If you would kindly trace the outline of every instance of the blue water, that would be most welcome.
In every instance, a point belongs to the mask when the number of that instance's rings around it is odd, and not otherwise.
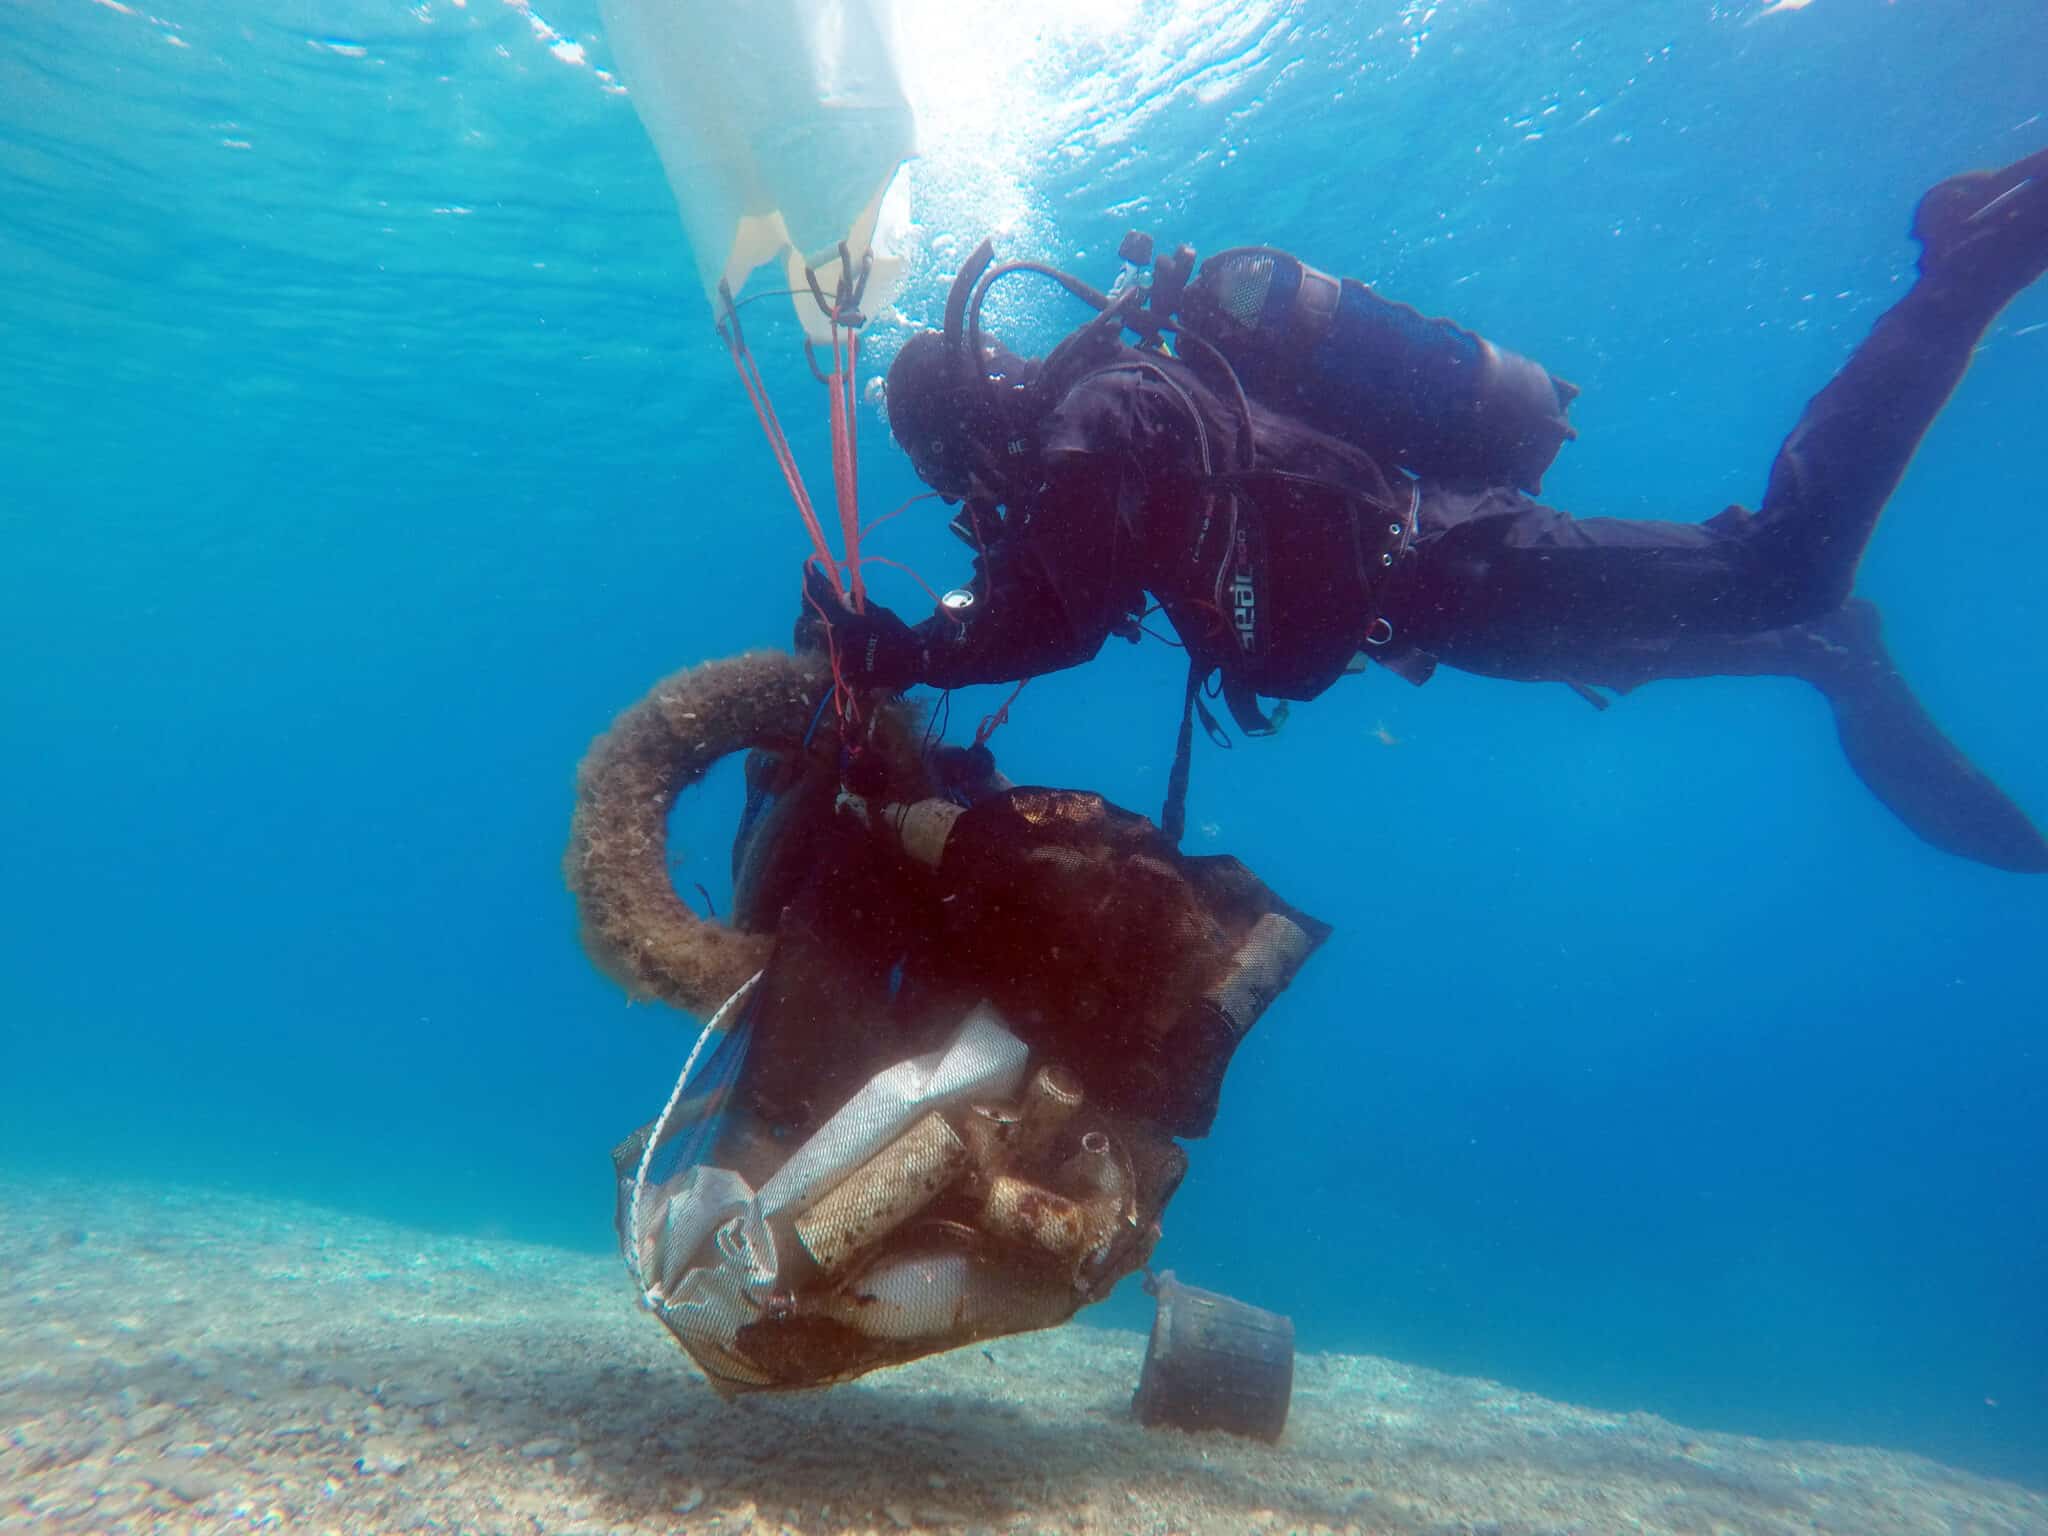
[[[11,1166],[272,1190],[456,1230],[607,1247],[609,1146],[658,1107],[687,1042],[682,1020],[624,1003],[582,958],[559,873],[575,763],[594,733],[669,669],[788,636],[803,538],[713,335],[656,161],[609,67],[594,3],[508,4],[33,0],[0,14],[0,789],[8,814],[0,914],[0,1159]],[[2048,1486],[2048,1075],[2041,982],[2048,884],[1947,860],[1906,835],[1849,777],[1817,696],[1784,681],[1659,684],[1599,716],[1567,693],[1445,674],[1419,691],[1383,674],[1343,683],[1272,740],[1197,757],[1190,846],[1235,852],[1339,933],[1242,1051],[1158,1256],[1186,1277],[1294,1314],[1305,1346],[1376,1351],[1560,1396],[1749,1432],[1883,1443]],[[1587,513],[1697,518],[1757,496],[1778,438],[1911,273],[1905,220],[1925,185],[2048,143],[2048,25],[2038,8],[1819,0],[1802,9],[1600,0],[1227,6],[1175,28],[1162,7],[1054,7],[1032,26],[993,12],[1033,53],[946,97],[926,172],[925,254],[899,309],[935,319],[948,259],[1000,221],[1007,247],[1107,276],[1128,223],[1203,245],[1275,242],[1538,358],[1585,389],[1545,499]],[[2029,292],[2004,315],[1889,511],[1860,578],[1922,697],[1989,773],[2048,817],[2048,523],[2037,405],[2048,364],[2048,291]],[[1162,791],[1178,696],[1171,652],[1115,646],[1089,669],[1032,684],[997,743],[1014,777],[1089,786],[1149,812]],[[823,478],[822,410],[785,325],[755,335],[800,455]],[[679,813],[688,873],[721,896],[729,779]],[[965,564],[929,520],[900,519],[884,549],[947,583]],[[878,510],[914,488],[869,416],[864,496]],[[1004,319],[1021,340],[1049,341],[1060,311],[1026,305]],[[947,26],[935,6],[911,8],[912,49]]]

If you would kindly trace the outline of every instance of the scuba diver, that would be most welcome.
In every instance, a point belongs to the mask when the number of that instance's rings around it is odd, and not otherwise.
[[[1564,440],[1574,387],[1474,335],[1263,247],[1221,252],[1199,268],[1185,246],[1153,262],[1150,286],[1133,279],[1152,254],[1143,236],[1125,241],[1125,277],[1107,294],[1032,262],[995,266],[986,242],[953,283],[943,330],[910,337],[888,372],[890,428],[925,483],[961,508],[953,529],[977,549],[974,578],[915,628],[878,604],[854,611],[815,564],[807,570],[800,644],[828,638],[847,683],[890,689],[1015,681],[1090,660],[1111,633],[1135,640],[1152,593],[1191,661],[1165,829],[1179,837],[1193,715],[1215,730],[1202,696],[1213,675],[1241,730],[1273,729],[1257,698],[1310,699],[1369,658],[1420,684],[1437,664],[1511,680],[1566,682],[1594,703],[1658,679],[1722,675],[1799,677],[1827,696],[1852,769],[1915,834],[1942,850],[2006,870],[2048,873],[2048,845],[2024,813],[1943,736],[1889,661],[1875,608],[1850,596],[1855,570],[1884,505],[1992,319],[2048,267],[2048,150],[1999,170],[1951,177],[1919,200],[1910,232],[1921,248],[1917,279],[1809,405],[1777,454],[1759,510],[1732,507],[1700,523],[1572,517],[1530,498]],[[1101,312],[1042,360],[1021,358],[981,332],[979,310],[992,282],[1020,269],[1051,277]]]

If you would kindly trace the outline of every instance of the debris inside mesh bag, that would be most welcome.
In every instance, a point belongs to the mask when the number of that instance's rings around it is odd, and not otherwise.
[[[620,1245],[645,1300],[721,1392],[816,1387],[977,1340],[1061,1323],[1146,1262],[1187,1161],[1176,1140],[1207,1134],[1235,1046],[1329,931],[1275,896],[1234,858],[1182,856],[1149,821],[1084,791],[1011,786],[984,749],[926,748],[923,722],[905,706],[872,707],[855,743],[843,742],[828,710],[829,677],[788,655],[758,653],[676,674],[621,717],[585,758],[567,867],[589,953],[626,988],[709,1019],[660,1114],[615,1150]],[[676,796],[724,756],[746,749],[748,798],[735,846],[731,924],[698,917],[671,886],[666,821]]]

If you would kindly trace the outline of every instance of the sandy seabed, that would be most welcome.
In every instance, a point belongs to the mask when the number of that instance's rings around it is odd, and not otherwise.
[[[1508,1536],[1615,1533],[1993,1536],[2048,1533],[2048,1498],[1899,1453],[1693,1432],[1645,1414],[1613,1416],[1366,1356],[1302,1356],[1289,1427],[1279,1447],[1139,1428],[1128,1411],[1145,1341],[1132,1333],[1073,1328],[993,1342],[822,1393],[720,1402],[636,1301],[620,1265],[585,1253],[430,1234],[312,1207],[196,1191],[0,1181],[0,1533],[183,1532],[770,1533],[1409,1533]]]

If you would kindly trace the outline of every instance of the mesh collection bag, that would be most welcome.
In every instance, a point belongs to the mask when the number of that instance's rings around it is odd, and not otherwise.
[[[773,938],[765,963],[713,1012],[661,1115],[615,1150],[620,1245],[645,1300],[721,1392],[821,1386],[975,1340],[1060,1323],[1147,1261],[1187,1161],[1175,1138],[1206,1134],[1234,1047],[1329,930],[1283,903],[1234,858],[1180,856],[1150,822],[1085,792],[1008,786],[991,769],[941,782],[913,753],[860,797],[844,791],[833,751],[791,747],[754,753],[747,778],[754,791],[735,852],[737,924]],[[605,954],[631,951],[630,935],[611,931]]]

